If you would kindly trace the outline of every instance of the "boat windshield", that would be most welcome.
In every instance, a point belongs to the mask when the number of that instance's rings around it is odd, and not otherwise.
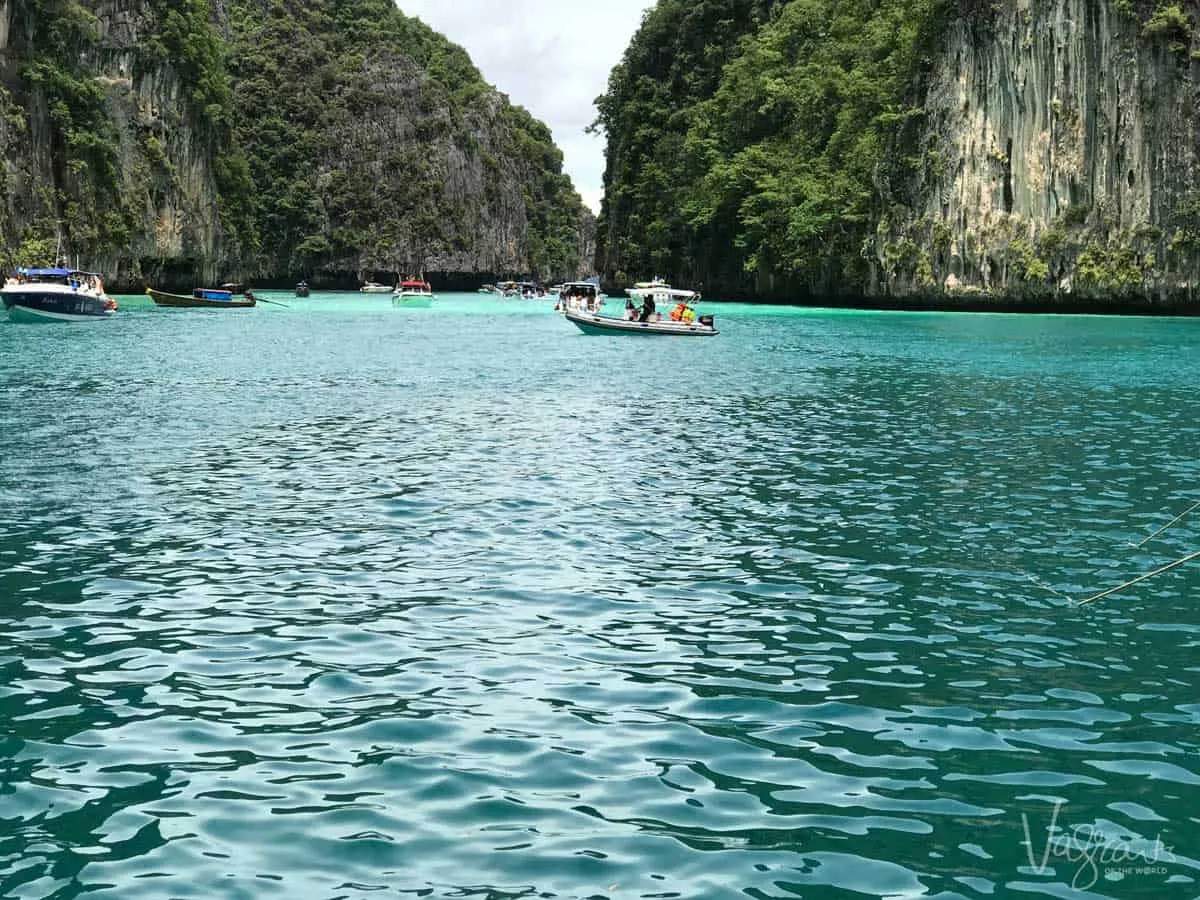
[[[14,276],[9,277],[19,283],[64,284],[76,287],[84,285],[95,285],[99,283],[101,278],[99,274],[71,268],[60,267],[38,268],[23,268],[17,268]]]

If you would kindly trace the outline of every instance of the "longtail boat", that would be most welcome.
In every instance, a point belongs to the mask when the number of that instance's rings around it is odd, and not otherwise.
[[[234,291],[225,289],[196,288],[190,296],[170,293],[147,287],[146,292],[157,306],[179,308],[247,308],[256,306],[256,299],[250,289],[243,292],[236,300]]]

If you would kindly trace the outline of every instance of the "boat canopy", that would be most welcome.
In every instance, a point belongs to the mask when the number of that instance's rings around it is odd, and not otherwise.
[[[421,280],[404,280],[401,284],[402,287],[409,287],[422,288],[428,286],[428,282]]]
[[[58,277],[65,278],[75,275],[79,275],[93,277],[101,277],[99,273],[90,272],[77,269],[61,267],[51,267],[49,268],[19,268],[16,270],[18,274],[32,277]]]
[[[692,302],[699,300],[701,296],[699,292],[662,286],[649,287],[639,286],[627,290],[627,294],[632,297],[642,298],[648,295],[660,300],[666,298],[677,301]]]

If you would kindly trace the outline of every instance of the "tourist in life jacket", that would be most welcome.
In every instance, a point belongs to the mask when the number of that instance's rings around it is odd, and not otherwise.
[[[677,304],[671,311],[669,316],[672,321],[680,322],[684,321],[685,312],[688,308],[686,304],[682,299]]]

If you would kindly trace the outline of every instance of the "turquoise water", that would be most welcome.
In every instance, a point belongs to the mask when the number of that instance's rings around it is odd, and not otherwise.
[[[84,326],[0,326],[0,897],[509,898],[1195,897],[1200,894],[1199,559],[1085,607],[1074,602],[1198,550],[1200,510],[1143,546],[1134,546],[1200,499],[1200,321],[844,312],[705,304],[723,333],[711,340],[584,337],[542,303],[444,295],[431,310],[394,310],[385,296],[263,294],[290,306],[238,311],[158,310],[130,297],[111,321]]]

